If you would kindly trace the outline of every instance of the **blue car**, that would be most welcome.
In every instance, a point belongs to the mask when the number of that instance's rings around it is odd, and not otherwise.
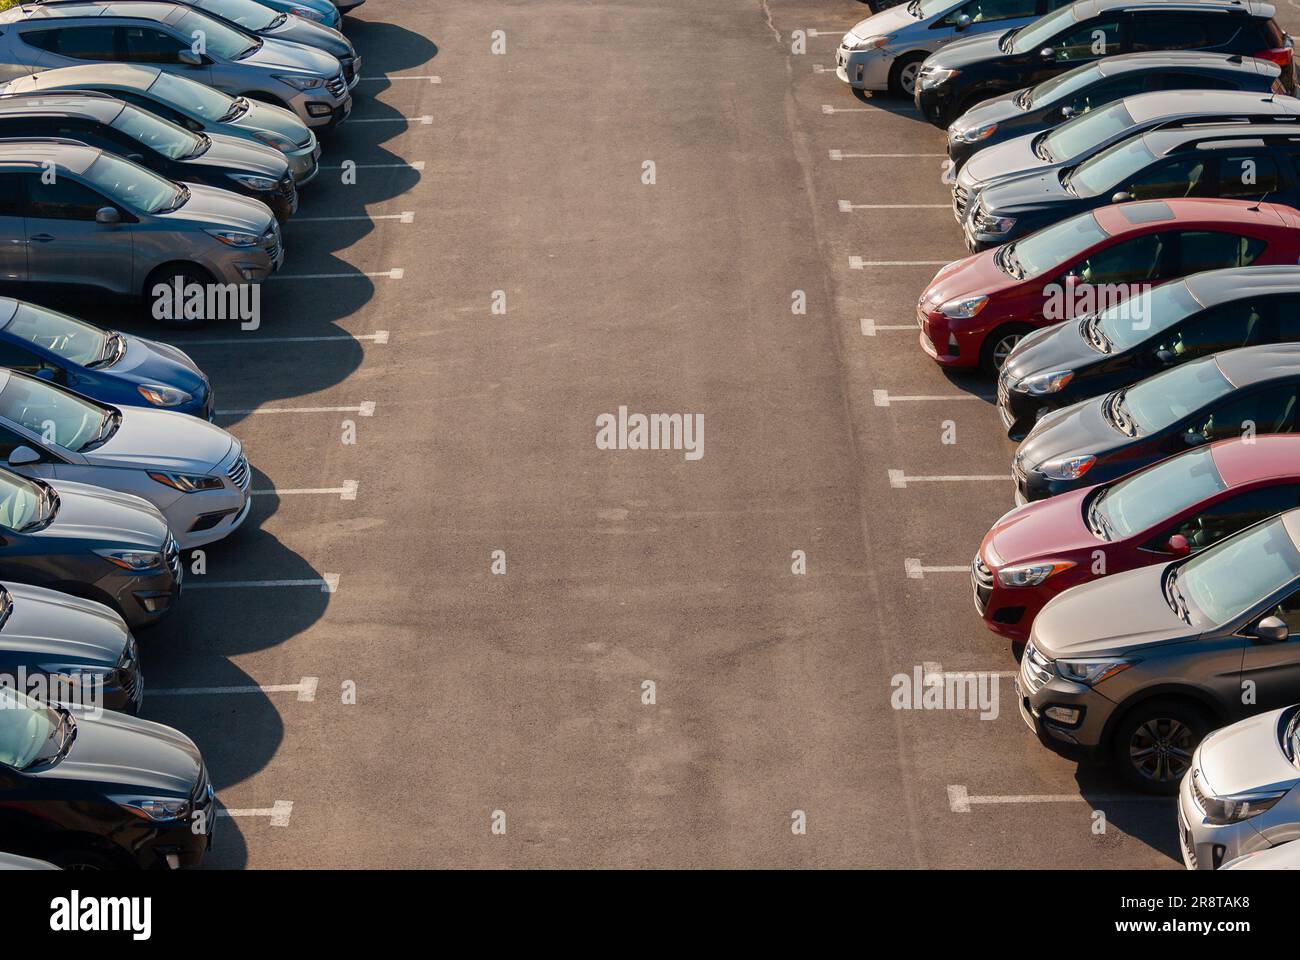
[[[330,0],[257,0],[261,4],[278,12],[292,14],[308,19],[334,29],[341,29],[343,16],[339,8]]]
[[[104,404],[163,408],[212,420],[213,395],[208,379],[185,353],[169,345],[118,332],[103,330],[61,313],[20,300],[0,296],[0,365],[57,383]]]

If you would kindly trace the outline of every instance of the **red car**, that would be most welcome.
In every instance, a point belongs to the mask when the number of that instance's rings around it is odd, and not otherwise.
[[[978,368],[993,376],[1017,341],[1033,329],[1103,309],[1137,289],[1206,270],[1255,264],[1279,265],[1300,263],[1300,213],[1282,205],[1225,199],[1175,199],[1120,203],[1077,215],[1031,235],[944,266],[919,299],[917,310],[921,348],[945,368]]]
[[[1034,618],[1049,599],[1068,588],[1099,577],[1169,560],[1204,548],[1257,521],[1300,505],[1300,435],[1272,435],[1223,441],[1187,451],[1119,479],[1016,508],[998,520],[983,541],[972,565],[975,604],[989,629],[1022,645],[1028,638]]]

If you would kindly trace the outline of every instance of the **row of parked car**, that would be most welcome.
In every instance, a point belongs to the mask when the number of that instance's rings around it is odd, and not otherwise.
[[[156,624],[178,604],[184,575],[182,552],[220,540],[237,530],[251,511],[251,468],[240,441],[212,423],[215,391],[189,355],[166,343],[92,325],[41,303],[0,297],[0,852],[0,861],[26,866],[32,856],[67,868],[178,867],[199,863],[211,842],[216,813],[211,781],[196,745],[178,731],[137,718],[145,690],[135,632]],[[0,282],[33,297],[75,286],[148,303],[162,289],[259,284],[283,263],[280,223],[297,211],[298,191],[318,174],[320,136],[348,118],[361,61],[340,28],[342,12],[360,3],[322,0],[29,0],[0,14]],[[171,311],[161,316],[175,327],[204,322],[202,312]]]
[[[1070,757],[1104,760],[1139,791],[1178,794],[1178,826],[1188,868],[1300,866],[1300,436],[1300,114],[1291,44],[1269,5],[1252,0],[913,0],[857,24],[838,49],[838,76],[854,87],[909,94],[924,118],[947,129],[952,210],[973,255],[942,267],[916,304],[921,348],[939,364],[996,377],[998,410],[1010,437],[1020,442],[1011,467],[1016,505],[984,536],[970,570],[975,605],[988,630],[1011,641],[1020,663],[1015,690],[1023,719],[1045,745]]]

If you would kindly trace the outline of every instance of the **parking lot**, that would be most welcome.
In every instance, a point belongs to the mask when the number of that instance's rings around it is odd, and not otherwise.
[[[903,100],[855,95],[833,73],[838,38],[868,11],[854,0],[626,0],[430,5],[368,0],[346,27],[364,61],[353,117],[324,142],[323,170],[284,229],[286,265],[264,288],[259,330],[218,325],[163,337],[186,349],[213,380],[218,422],[242,440],[254,469],[254,513],[237,535],[189,557],[179,611],[142,638],[147,717],[182,729],[202,747],[222,810],[209,867],[1179,867],[1172,801],[1131,795],[1105,772],[1079,768],[1041,748],[1016,712],[1010,647],[986,632],[972,606],[969,564],[985,530],[1012,505],[1011,453],[986,380],[945,375],[917,346],[916,297],[939,266],[965,254],[940,177],[944,138]],[[596,417],[619,409],[704,415],[705,455],[596,448]],[[893,709],[891,677],[916,670],[999,674],[998,714]],[[159,330],[106,309],[87,318],[152,337]],[[1300,28],[1294,3],[1277,8],[1283,27]]]

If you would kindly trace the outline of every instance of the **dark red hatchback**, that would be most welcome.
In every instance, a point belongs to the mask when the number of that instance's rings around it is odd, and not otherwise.
[[[1035,617],[1048,600],[1069,587],[1115,573],[1169,560],[1200,550],[1255,522],[1300,505],[1300,435],[1269,435],[1221,442],[1187,451],[1114,481],[1027,504],[1004,515],[987,534],[971,567],[976,606],[989,629],[1020,644],[1026,641]]]

